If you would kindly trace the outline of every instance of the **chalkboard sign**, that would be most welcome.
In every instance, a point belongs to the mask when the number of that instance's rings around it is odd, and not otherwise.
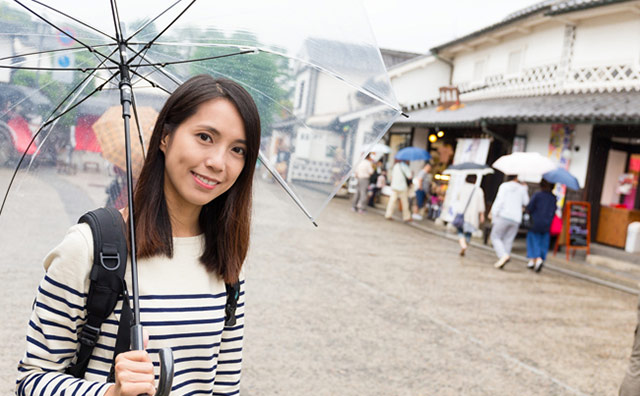
[[[555,244],[554,255],[556,254],[560,244],[564,244],[566,249],[567,260],[570,260],[570,251],[582,250],[586,250],[588,255],[590,252],[591,207],[589,202],[577,201],[566,201],[563,212],[563,229]]]

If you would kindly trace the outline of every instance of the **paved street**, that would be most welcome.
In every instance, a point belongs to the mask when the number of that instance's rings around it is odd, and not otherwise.
[[[458,257],[456,243],[371,213],[361,215],[350,212],[348,200],[334,199],[318,220],[320,228],[314,228],[275,185],[261,182],[256,186],[254,234],[246,269],[247,284],[246,335],[242,388],[243,395],[582,395],[614,395],[623,376],[635,324],[635,296],[547,271],[537,275],[527,271],[522,263],[508,264],[503,272],[493,269],[494,255],[471,247],[464,259]],[[10,212],[0,220],[1,277],[0,294],[6,312],[2,332],[0,394],[10,394],[13,388],[15,364],[24,346],[24,331],[34,290],[42,273],[39,261],[85,204],[102,205],[103,179],[93,181],[90,188],[75,189],[61,176],[41,177],[23,185],[41,190],[40,198],[25,194],[10,205],[16,210],[33,204],[46,205],[48,216],[42,219],[32,212]],[[71,197],[78,205],[60,202],[59,196]],[[25,231],[23,225],[37,222],[43,226]],[[34,242],[24,244],[27,235],[32,236]]]

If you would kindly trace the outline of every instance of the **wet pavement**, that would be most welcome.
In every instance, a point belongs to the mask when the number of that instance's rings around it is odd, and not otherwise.
[[[493,269],[494,254],[472,246],[464,258],[459,257],[456,242],[371,213],[353,214],[348,200],[334,199],[318,220],[319,228],[314,228],[275,185],[259,181],[255,190],[253,239],[245,269],[247,278],[246,333],[241,394],[248,395],[584,395],[614,395],[624,374],[635,325],[636,296],[549,271],[534,274],[521,263],[508,264],[503,271]],[[6,319],[2,326],[0,394],[12,394],[16,364],[24,347],[24,332],[35,288],[42,274],[41,257],[60,239],[70,221],[89,201],[101,206],[101,181],[79,192],[42,178],[30,182],[42,192],[38,197],[26,194],[13,202],[14,211],[0,219],[1,270],[0,291]],[[46,206],[48,215],[44,218],[20,209],[34,204]],[[25,224],[41,224],[26,231]],[[65,205],[58,197],[71,196]]]

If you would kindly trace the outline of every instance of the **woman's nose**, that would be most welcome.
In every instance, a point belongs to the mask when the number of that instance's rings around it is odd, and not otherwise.
[[[205,160],[205,165],[210,168],[216,171],[223,171],[225,168],[226,154],[226,150],[220,147],[215,147],[208,151]]]

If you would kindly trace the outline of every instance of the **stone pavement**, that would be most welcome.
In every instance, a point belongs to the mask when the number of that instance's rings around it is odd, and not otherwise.
[[[571,259],[566,260],[566,253],[562,247],[555,257],[550,250],[543,270],[550,270],[570,276],[603,285],[636,295],[640,293],[640,253],[629,254],[620,249],[599,244],[591,243],[591,254],[587,255],[585,251],[572,252]],[[457,235],[452,228],[437,224],[433,221],[425,219],[420,221],[413,220],[405,225],[452,240],[458,240]],[[526,239],[519,236],[514,242],[511,263],[517,262],[521,265],[526,265],[527,261],[526,254]],[[486,251],[493,252],[489,242],[486,246],[481,239],[473,238],[470,245]],[[375,208],[368,208],[371,212],[384,215],[384,208],[379,205]],[[401,222],[401,216],[397,210],[393,219]]]

